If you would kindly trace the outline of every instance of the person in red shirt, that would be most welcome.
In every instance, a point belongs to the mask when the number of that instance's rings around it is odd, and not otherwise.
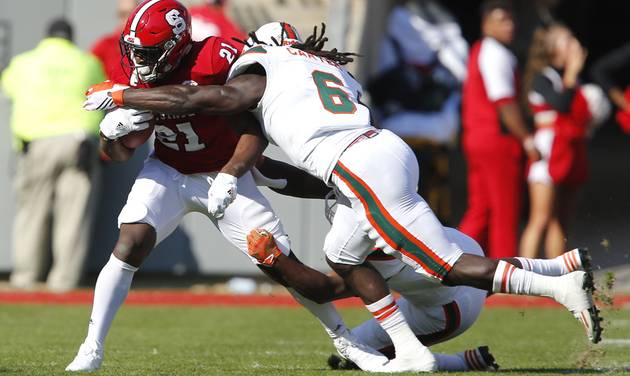
[[[225,8],[225,0],[205,0],[205,4],[190,8],[192,20],[192,37],[194,41],[199,41],[211,36],[219,36],[229,40],[234,37],[242,39],[246,34],[226,15]]]
[[[138,0],[118,0],[117,7],[117,15],[118,23],[115,30],[110,34],[104,36],[95,42],[91,49],[92,54],[96,56],[102,63],[108,79],[115,81],[123,77],[128,77],[128,73],[125,73],[122,62],[123,58],[120,47],[120,39],[121,33],[129,16],[137,5]]]
[[[100,368],[104,354],[104,343],[114,317],[126,298],[134,275],[153,248],[173,232],[187,213],[197,212],[206,216],[228,241],[248,256],[247,235],[253,229],[261,227],[273,235],[284,253],[292,257],[289,238],[270,204],[257,188],[247,164],[228,164],[233,156],[259,152],[248,140],[253,134],[245,133],[239,137],[230,126],[226,117],[204,115],[187,112],[172,115],[155,114],[155,150],[146,160],[118,217],[120,233],[110,259],[100,272],[94,291],[94,300],[87,335],[74,360],[67,366],[66,371],[92,371]],[[100,85],[145,88],[176,84],[191,86],[224,85],[231,65],[239,55],[239,49],[232,42],[220,37],[209,37],[197,43],[191,40],[191,22],[188,10],[176,0],[144,0],[131,14],[123,30],[121,40],[131,73],[126,81],[106,82]],[[108,112],[101,124],[101,147],[113,161],[129,160],[134,151],[126,146],[123,131],[114,136],[104,130],[130,128],[140,113],[132,109],[116,109]],[[288,288],[289,292],[323,324],[336,345],[342,349],[357,348],[352,354],[363,355],[363,350],[352,343],[351,334],[331,303],[319,304],[305,298],[295,290]],[[230,123],[241,125],[256,121],[247,113],[245,118],[230,118]],[[253,258],[249,259],[264,271],[274,273]],[[147,119],[143,119],[143,130],[150,129]],[[230,206],[220,209],[221,203],[230,201]],[[120,112],[133,114],[126,119]]]
[[[483,3],[481,8],[483,38],[474,44],[470,52],[467,77],[463,90],[463,148],[468,166],[468,207],[460,226],[460,230],[472,237],[488,250],[488,256],[496,258],[516,256],[519,220],[523,183],[523,147],[532,161],[540,159],[517,102],[517,62],[515,56],[505,47],[513,40],[514,26],[510,4],[504,1],[492,0]]]

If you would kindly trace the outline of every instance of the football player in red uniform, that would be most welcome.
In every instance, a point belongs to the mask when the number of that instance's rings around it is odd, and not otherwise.
[[[229,241],[247,255],[246,235],[254,228],[263,228],[273,234],[279,246],[287,255],[291,254],[289,239],[269,203],[258,190],[249,171],[223,167],[234,154],[256,152],[248,147],[248,133],[239,138],[223,117],[191,113],[179,115],[155,115],[155,151],[148,157],[129,194],[127,201],[118,218],[120,233],[112,255],[100,273],[95,287],[94,300],[87,336],[67,371],[91,371],[99,368],[103,358],[104,341],[117,311],[125,299],[135,272],[153,248],[175,230],[185,214],[192,212],[204,213]],[[130,15],[121,37],[121,43],[129,63],[129,77],[115,79],[131,86],[148,88],[168,84],[203,85],[224,84],[231,64],[239,54],[239,49],[226,39],[210,37],[200,42],[192,42],[190,16],[187,9],[176,0],[145,0]],[[133,152],[120,139],[127,132],[148,129],[147,113],[128,109],[117,109],[107,114],[102,125],[102,148],[113,160],[127,160]],[[371,356],[360,345],[354,344],[341,318],[331,304],[316,304],[289,288],[294,297],[322,322],[337,347],[341,347],[351,359],[355,354]],[[225,200],[232,204],[223,210]]]

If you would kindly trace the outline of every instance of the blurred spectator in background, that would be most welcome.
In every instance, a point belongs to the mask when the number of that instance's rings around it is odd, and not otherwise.
[[[189,7],[192,19],[192,37],[193,41],[201,41],[210,36],[219,36],[231,40],[232,37],[243,38],[245,34],[227,15],[225,5],[226,0],[204,0],[205,4],[194,7]]]
[[[380,52],[380,73],[369,82],[368,88],[380,119],[380,126],[390,130],[405,140],[413,150],[419,162],[420,172],[418,191],[431,207],[443,223],[448,223],[450,215],[450,194],[448,182],[449,166],[449,146],[453,145],[460,122],[459,113],[461,84],[465,78],[468,47],[461,34],[460,28],[451,15],[435,1],[429,0],[409,1],[398,1],[389,18],[387,30]]]
[[[574,207],[577,190],[587,180],[587,165],[586,142],[587,127],[591,117],[586,99],[581,91],[578,77],[584,65],[586,52],[568,28],[560,25],[553,25],[535,31],[531,44],[523,82],[524,92],[532,113],[536,130],[534,141],[536,147],[542,155],[542,159],[531,164],[527,177],[530,196],[530,218],[520,241],[520,256],[536,259],[543,237],[546,231],[545,248],[547,258],[553,258],[564,253],[570,211]]]
[[[13,235],[13,270],[10,277],[10,284],[18,288],[32,288],[37,280],[44,274],[49,260],[48,251],[52,245],[53,263],[46,282],[50,290],[60,292],[74,288],[80,279],[86,258],[92,220],[95,182],[98,176],[97,138],[101,114],[82,110],[85,88],[104,79],[104,74],[98,60],[78,49],[72,42],[73,30],[65,20],[56,20],[49,27],[47,35],[34,50],[15,56],[1,76],[2,89],[13,103],[11,123],[15,146],[19,154],[15,184],[17,199]]]
[[[509,1],[490,0],[482,2],[481,9],[483,38],[472,46],[468,63],[468,72],[463,91],[463,149],[468,167],[468,207],[460,226],[460,230],[477,240],[488,253],[489,257],[500,258],[516,256],[523,176],[523,147],[532,161],[540,158],[517,101],[517,60],[506,46],[512,41],[515,27]]]
[[[600,58],[593,66],[591,73],[593,80],[604,89],[612,101],[618,109],[616,116],[617,121],[621,127],[626,133],[630,133],[630,69],[630,42],[615,50]]]
[[[128,17],[135,8],[138,2],[137,0],[117,0],[117,18],[118,22],[116,28],[112,33],[105,36],[100,39],[92,46],[91,51],[101,62],[105,70],[107,79],[118,82],[126,82],[129,74],[125,73],[123,66],[123,57],[120,46],[121,33],[124,27]]]

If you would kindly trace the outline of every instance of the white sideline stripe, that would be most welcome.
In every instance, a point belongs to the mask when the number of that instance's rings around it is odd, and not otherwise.
[[[619,339],[603,339],[600,344],[607,345],[611,345],[626,346],[630,346],[630,338],[623,338]]]
[[[132,22],[130,29],[130,36],[135,38],[136,28],[141,18],[147,10],[150,7],[156,3],[161,0],[152,0],[144,5],[136,14]]]

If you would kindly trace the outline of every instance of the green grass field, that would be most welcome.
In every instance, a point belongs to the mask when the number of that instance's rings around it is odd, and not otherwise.
[[[106,357],[99,375],[319,375],[340,374],[349,376],[360,373],[355,371],[330,371],[325,362],[334,349],[319,325],[301,308],[213,308],[127,306],[118,314],[106,346]],[[591,374],[630,371],[630,346],[615,344],[589,345],[577,321],[561,309],[520,309],[495,308],[486,309],[474,327],[462,336],[431,349],[442,352],[454,352],[484,344],[489,345],[503,371],[518,374],[565,374],[570,373]],[[90,307],[83,306],[4,305],[0,309],[0,375],[61,375],[65,366],[71,361],[85,333]],[[605,311],[607,327],[603,338],[630,338],[630,310],[625,310]],[[341,311],[349,324],[353,325],[368,317],[363,309],[345,309]]]

